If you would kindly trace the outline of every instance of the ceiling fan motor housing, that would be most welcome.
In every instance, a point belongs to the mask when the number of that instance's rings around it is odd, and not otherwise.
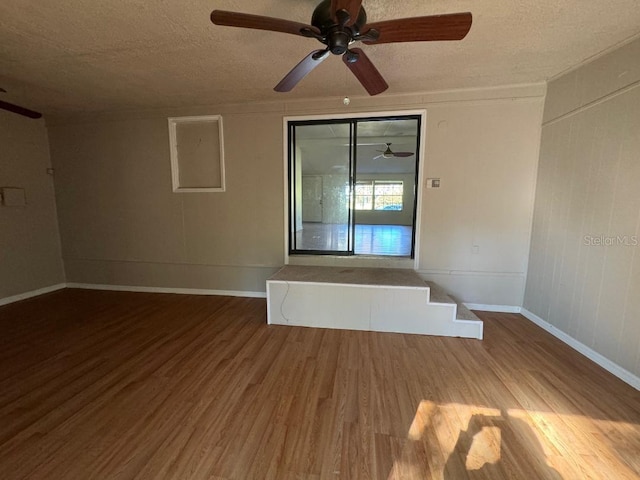
[[[361,7],[356,21],[350,26],[344,26],[336,23],[331,14],[331,0],[323,0],[316,8],[312,16],[311,24],[315,27],[319,29],[324,40],[323,41],[334,55],[342,55],[347,51],[350,44],[353,40],[353,37],[358,35],[361,29],[366,23],[367,19],[365,9]]]

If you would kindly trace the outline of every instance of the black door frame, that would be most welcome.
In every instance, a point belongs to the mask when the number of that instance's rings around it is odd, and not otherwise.
[[[417,130],[414,181],[414,197],[412,216],[411,259],[415,259],[416,247],[418,201],[420,166],[420,155],[422,144],[423,131],[422,130],[423,114],[413,112],[404,114],[400,114],[348,117],[296,120],[286,120],[287,164],[287,175],[288,203],[287,208],[288,224],[288,255],[324,255],[357,256],[354,251],[355,229],[356,225],[355,218],[357,214],[354,208],[355,196],[357,145],[357,125],[361,122],[400,120],[412,119],[417,121]],[[350,124],[349,174],[350,194],[349,198],[350,202],[348,216],[349,233],[347,243],[347,250],[305,250],[296,248],[296,238],[294,227],[296,207],[295,188],[296,168],[295,164],[296,126],[346,124]]]

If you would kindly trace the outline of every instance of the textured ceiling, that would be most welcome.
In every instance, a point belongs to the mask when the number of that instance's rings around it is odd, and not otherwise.
[[[85,111],[108,111],[260,101],[350,95],[367,95],[338,57],[328,58],[291,93],[278,95],[271,88],[303,57],[321,45],[315,40],[278,33],[214,26],[208,18],[214,8],[285,18],[307,23],[318,0],[255,0],[247,3],[236,0],[61,0],[45,2],[41,0],[1,0],[0,5],[0,86],[7,90],[0,99],[49,113]],[[468,11],[473,13],[473,26],[464,41],[373,45],[363,47],[391,87],[382,95],[539,82],[559,73],[640,33],[640,11],[637,0],[411,0],[401,1],[363,0],[370,21],[404,17]]]

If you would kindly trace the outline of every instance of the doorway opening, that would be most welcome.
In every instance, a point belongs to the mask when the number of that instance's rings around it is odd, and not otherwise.
[[[288,143],[289,225],[289,254],[336,255],[366,255],[414,258],[417,203],[421,121],[421,115],[401,115],[395,116],[291,121],[287,122]]]

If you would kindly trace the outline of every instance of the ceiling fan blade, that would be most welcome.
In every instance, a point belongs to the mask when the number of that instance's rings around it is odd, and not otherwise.
[[[339,23],[340,18],[337,18],[336,13],[337,11],[344,10],[349,13],[349,19],[345,25],[349,26],[353,24],[357,19],[361,9],[362,0],[331,0],[331,13],[333,20]]]
[[[42,114],[38,112],[3,101],[0,101],[0,108],[8,111],[34,119],[42,118]]]
[[[329,52],[326,50],[316,50],[312,52],[300,62],[282,79],[274,89],[276,92],[289,92],[307,75],[325,59],[329,56]]]
[[[373,157],[373,160],[376,160],[384,157],[383,155],[380,155]]]
[[[393,156],[395,157],[399,157],[401,158],[413,156],[415,154],[412,152],[393,152]]]
[[[374,44],[398,42],[431,41],[462,40],[471,29],[472,16],[469,12],[461,13],[397,19],[372,23],[367,25],[363,30],[374,29],[380,33],[378,40],[374,41],[364,40],[365,44]]]
[[[217,25],[238,27],[279,32],[304,36],[301,32],[302,29],[307,29],[319,34],[319,30],[312,26],[301,23],[278,18],[249,14],[219,10],[214,10],[211,14],[211,21]]]
[[[354,62],[349,62],[347,56],[343,55],[343,61],[360,82],[370,95],[376,95],[385,91],[388,87],[388,85],[382,76],[373,64],[361,49],[357,48],[350,50],[358,56],[358,60]]]

